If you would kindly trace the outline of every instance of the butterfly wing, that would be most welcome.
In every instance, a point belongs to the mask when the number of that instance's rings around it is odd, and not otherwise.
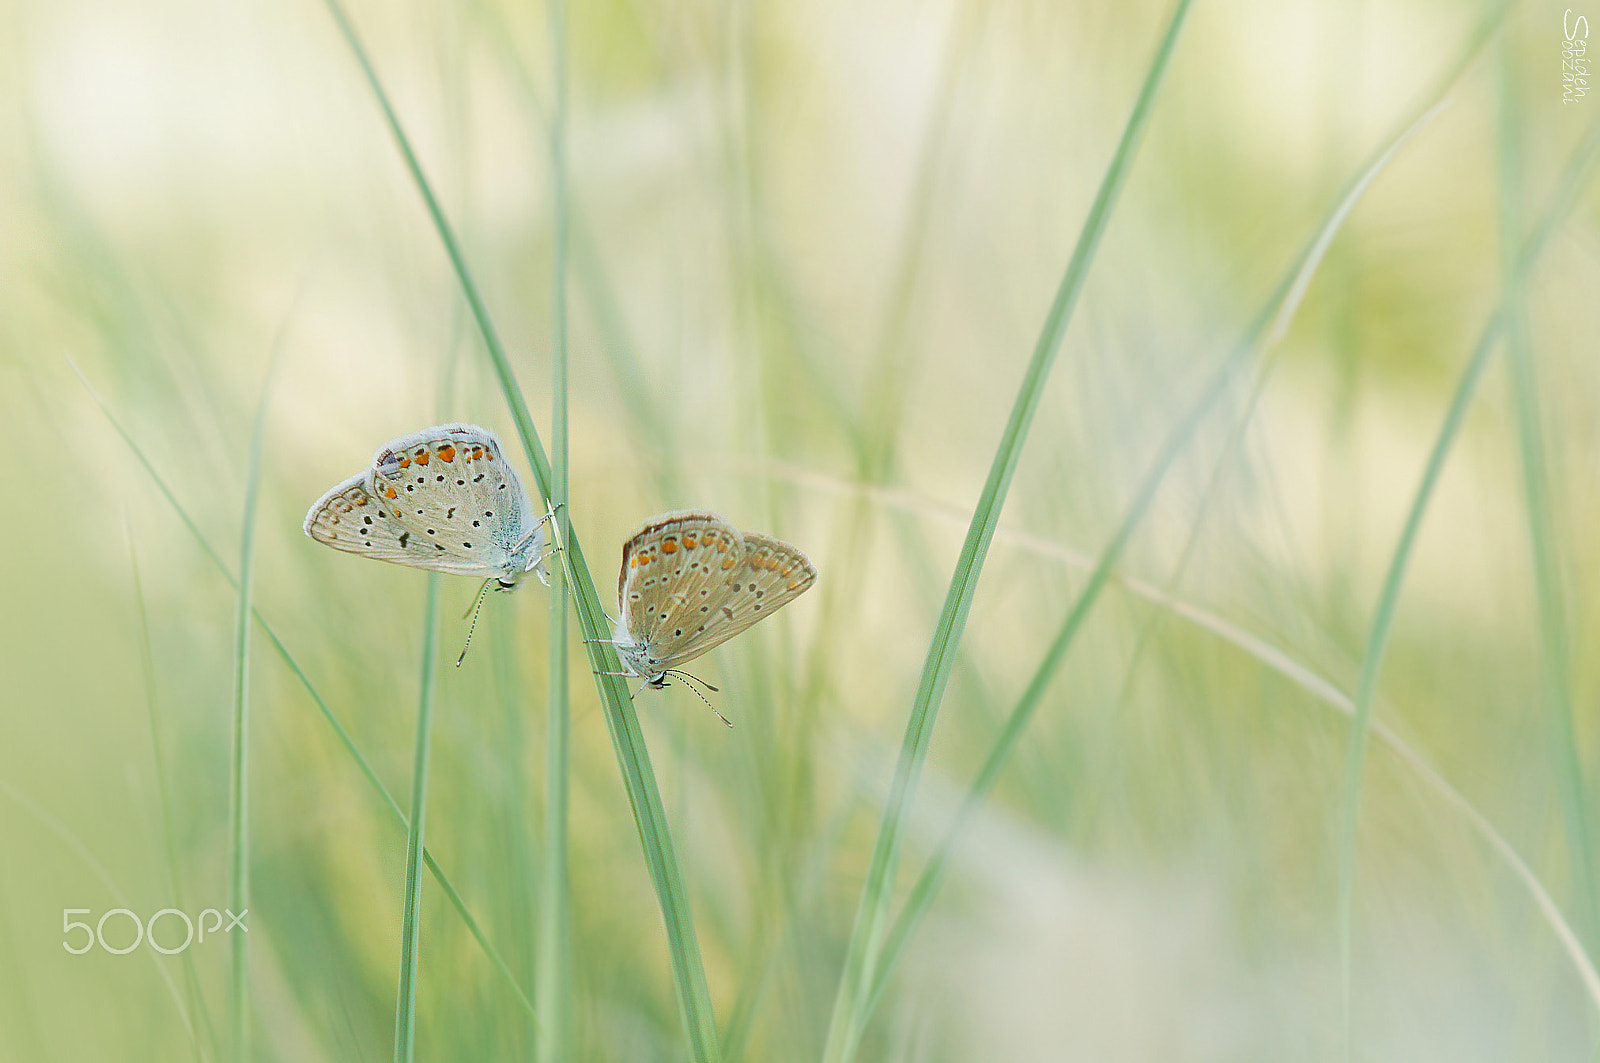
[[[331,489],[310,508],[303,529],[311,538],[334,548],[378,559],[415,567],[419,565],[418,554],[404,535],[408,529],[392,516],[391,510],[373,497],[367,489],[367,474],[363,473],[349,479]]]
[[[738,634],[802,594],[815,583],[818,573],[807,557],[796,547],[783,541],[754,533],[744,533],[744,552],[741,562],[730,571],[723,582],[723,598],[713,607],[700,615],[700,623],[692,627],[682,625],[683,635],[677,635],[678,627],[661,632],[660,654],[666,667],[673,667],[700,655]]]
[[[654,674],[688,661],[724,642],[804,592],[815,582],[816,570],[795,546],[762,535],[742,534],[714,513],[682,511],[651,519],[625,544],[619,586],[622,633],[635,649],[629,656],[639,674]]]
[[[367,472],[335,488],[308,513],[305,530],[314,538],[343,550],[414,567],[514,584],[531,568],[546,578],[539,558],[545,542],[542,525],[533,519],[527,496],[513,468],[504,458],[494,434],[476,426],[454,423],[428,428],[395,440],[379,450]]]
[[[723,596],[722,585],[728,572],[736,567],[743,552],[743,537],[732,525],[714,513],[703,511],[676,511],[648,519],[623,546],[619,586],[620,627],[635,644],[652,650],[662,640]]]

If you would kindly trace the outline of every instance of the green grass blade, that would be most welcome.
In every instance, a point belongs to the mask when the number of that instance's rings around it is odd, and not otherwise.
[[[1438,113],[1442,106],[1435,106],[1379,151],[1336,200],[1274,292],[1270,294],[1229,357],[1187,415],[1167,438],[1112,538],[1097,559],[1086,584],[1007,719],[954,818],[915,885],[887,937],[871,999],[874,1006],[883,993],[905,947],[942,884],[954,844],[973,815],[993,789],[1068,652],[1083,621],[1112,578],[1115,567],[1156,496],[1158,488],[1219,399],[1224,397],[1265,334],[1268,346],[1282,336],[1334,238],[1368,188],[1401,147]],[[1253,403],[1241,420],[1249,418]]]
[[[626,683],[616,673],[621,671],[592,576],[575,529],[567,523],[560,557],[570,588],[615,751],[665,925],[677,997],[691,1057],[697,1061],[721,1060],[716,1028],[687,893],[647,751]],[[359,39],[337,0],[326,2],[364,72],[449,257],[482,338],[524,448],[540,497],[549,500],[553,491],[551,465],[515,379],[514,372],[454,234]]]
[[[1415,490],[1379,594],[1364,650],[1354,702],[1355,712],[1344,764],[1339,839],[1339,932],[1343,1026],[1347,1059],[1354,1051],[1352,1002],[1354,881],[1359,804],[1368,730],[1380,672],[1420,525],[1489,358],[1501,338],[1507,311],[1503,304],[1492,313],[1462,373]],[[1541,252],[1550,235],[1572,205],[1600,148],[1600,123],[1594,123],[1563,172],[1563,179],[1542,221],[1515,256],[1513,275],[1519,283]]]
[[[1229,387],[1253,345],[1245,342],[1218,372],[1203,396],[1166,441],[1113,536],[1100,555],[1086,583],[1015,707],[1011,711],[951,825],[913,888],[883,947],[870,998],[875,1005],[921,916],[925,914],[941,883],[956,838],[997,782],[1080,629],[1111,578],[1129,542],[1140,527],[1165,478],[1217,401],[1229,392]]]
[[[549,609],[549,701],[547,709],[545,818],[535,978],[539,1015],[538,1059],[558,1062],[571,1057],[570,1030],[571,985],[568,844],[570,783],[570,692],[568,621],[570,595],[564,570],[552,567]],[[550,493],[558,542],[568,537],[569,452],[567,294],[568,204],[565,163],[567,106],[566,11],[563,0],[551,0],[548,6],[555,99],[549,132],[553,227],[552,270],[552,479]]]
[[[1508,40],[1502,54],[1500,149],[1500,235],[1505,333],[1514,421],[1523,488],[1523,507],[1527,528],[1540,655],[1540,697],[1551,747],[1552,775],[1562,811],[1570,856],[1573,902],[1584,939],[1594,948],[1600,923],[1588,795],[1574,715],[1570,643],[1564,586],[1576,576],[1565,572],[1552,510],[1551,476],[1545,451],[1546,420],[1542,412],[1535,360],[1527,327],[1526,285],[1518,253],[1523,237],[1522,204],[1526,145],[1523,141],[1520,108],[1526,105],[1517,93],[1517,58]]]
[[[252,600],[255,522],[260,484],[260,465],[265,432],[266,392],[264,387],[251,440],[242,523],[235,627],[232,738],[230,769],[230,851],[229,908],[243,917],[249,906],[249,819],[248,814],[249,692],[250,635],[254,610]],[[251,1057],[248,934],[230,935],[229,1013],[229,1050],[236,1063],[248,1063]]]
[[[1379,721],[1371,721],[1370,732],[1467,823],[1521,883],[1545,919],[1579,977],[1592,1004],[1600,1014],[1600,976],[1576,933],[1547,889],[1513,846],[1473,804],[1408,744]],[[1352,719],[1357,711],[1354,700],[1333,684],[1275,646],[1220,617],[1137,580],[1126,579],[1121,582],[1131,592],[1214,635],[1314,697]]]
[[[309,696],[369,785],[389,809],[402,829],[409,831],[408,818],[346,729],[266,618],[257,610],[253,610],[254,622]],[[237,589],[240,581],[203,533],[140,446],[88,382],[77,366],[68,359],[69,364],[91,398],[149,476],[159,492],[193,537],[207,558],[230,585]],[[431,854],[425,848],[423,854],[425,863],[478,944],[511,988],[523,1009],[537,1021],[533,1003],[503,957],[493,945],[453,884]]]
[[[1592,1003],[1600,1013],[1600,975],[1553,897],[1503,834],[1415,750],[1377,720],[1371,723],[1371,733],[1468,824],[1524,887],[1570,961]],[[1174,596],[1168,591],[1136,578],[1114,575],[1112,583],[1216,638],[1345,716],[1354,717],[1354,700],[1336,685],[1274,645],[1214,613]],[[944,858],[959,829],[959,821],[975,811],[975,801],[970,809],[964,804],[924,876],[918,882],[884,949],[885,960],[904,943],[919,914],[914,901],[943,870],[935,863]],[[1092,571],[1094,564],[1076,552],[1002,526],[996,535],[1043,557]],[[888,507],[907,507],[907,503],[890,492],[867,491]],[[950,511],[951,521],[965,517]],[[878,983],[880,993],[887,976]]]
[[[1366,739],[1381,666],[1398,609],[1401,589],[1422,520],[1483,372],[1499,339],[1504,316],[1498,310],[1483,332],[1461,376],[1414,493],[1381,588],[1365,646],[1355,694],[1355,712],[1346,751],[1343,773],[1338,856],[1339,940],[1343,1025],[1347,1059],[1353,1052],[1353,1016],[1352,1005],[1354,882],[1359,804],[1366,749]]]
[[[1093,203],[1034,350],[975,511],[926,660],[853,927],[823,1056],[830,1063],[853,1059],[863,1031],[878,964],[908,812],[967,615],[1009,485],[1050,370],[1103,233],[1128,172],[1189,9],[1189,0],[1179,0],[1150,66],[1115,153]]]
[[[419,703],[411,785],[411,797],[402,916],[402,939],[396,1013],[394,1063],[412,1063],[415,1050],[415,1024],[421,908],[421,855],[423,851],[431,722],[437,649],[439,574],[430,572],[428,576],[423,635]]]
[[[553,237],[561,242],[562,257],[589,310],[590,320],[600,333],[597,353],[608,365],[623,414],[616,419],[643,445],[658,455],[650,471],[661,498],[676,499],[683,496],[681,479],[671,453],[662,451],[671,439],[660,405],[653,401],[645,371],[636,354],[640,345],[630,334],[615,289],[605,271],[595,234],[587,223],[580,199],[568,186],[563,171],[561,196],[563,204]],[[472,10],[485,21],[484,34],[502,57],[504,69],[510,72],[546,136],[552,136],[552,107],[543,101],[526,64],[513,44],[514,33],[501,8],[479,3]]]

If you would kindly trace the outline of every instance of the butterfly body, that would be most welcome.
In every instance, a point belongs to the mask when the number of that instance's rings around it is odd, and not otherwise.
[[[665,685],[667,673],[743,631],[804,592],[816,581],[816,570],[802,552],[788,543],[755,533],[742,533],[714,512],[684,510],[649,518],[623,546],[619,591],[620,616],[612,638],[624,668],[656,689]]]
[[[547,541],[542,518],[531,507],[526,492],[492,432],[474,425],[451,423],[425,429],[394,440],[378,451],[365,471],[335,486],[310,508],[303,527],[309,537],[337,549],[411,567],[498,581],[498,588],[512,591],[530,571],[548,585],[543,556]]]

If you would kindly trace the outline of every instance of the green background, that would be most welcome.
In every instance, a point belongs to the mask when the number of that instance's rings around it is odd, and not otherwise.
[[[1246,2],[1191,11],[1022,448],[904,829],[896,913],[1081,593],[1099,591],[989,797],[956,837],[945,878],[865,1024],[858,1058],[874,1060],[1592,1060],[1600,1043],[1600,858],[1593,795],[1600,762],[1600,199],[1593,176],[1600,100],[1562,101],[1563,20],[1600,12],[1551,4]],[[821,1059],[894,763],[964,534],[1054,295],[1171,13],[1164,5],[1042,2],[572,3],[562,37],[542,7],[405,0],[349,10],[463,249],[544,439],[551,436],[554,263],[569,279],[570,505],[606,608],[619,544],[647,514],[696,506],[801,546],[822,577],[785,612],[695,662],[731,732],[681,685],[636,699],[686,884],[725,1058]],[[237,594],[192,530],[235,572],[252,488],[254,604],[402,808],[409,802],[428,576],[324,549],[300,533],[304,509],[387,440],[448,419],[490,426],[528,469],[456,276],[337,22],[317,3],[23,0],[0,13],[0,965],[0,1060],[230,1060],[228,938],[171,955],[64,951],[62,909],[222,909],[230,897],[229,791]],[[454,669],[476,584],[442,580],[426,838],[507,969],[494,965],[431,877],[422,880],[416,1058],[689,1059],[657,897],[573,626],[567,954],[559,995],[539,984],[537,903],[559,869],[546,855],[549,597],[538,585],[488,600],[466,663]],[[268,638],[254,633],[249,664],[249,1026],[254,1060],[379,1060],[393,1055],[407,835]],[[556,55],[567,67],[565,256],[557,237],[549,145]],[[1333,234],[1301,297],[1275,300],[1319,230]],[[1353,777],[1350,713],[1369,704],[1373,729]],[[544,1048],[522,994],[560,1012]],[[1440,101],[1449,101],[1374,171],[1373,159]],[[1133,514],[1102,590],[1089,575]],[[1328,221],[1354,180],[1375,173],[1347,217]]]

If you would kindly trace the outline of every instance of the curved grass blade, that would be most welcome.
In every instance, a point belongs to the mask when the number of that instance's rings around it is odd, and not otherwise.
[[[1099,242],[1131,165],[1189,8],[1189,0],[1178,0],[1087,218],[1032,355],[971,522],[924,667],[855,920],[823,1054],[827,1063],[843,1063],[854,1058],[862,1035],[876,978],[907,816],[966,619],[1007,491],[1047,378]]]
[[[721,1059],[716,1028],[686,889],[641,730],[613,647],[602,607],[576,531],[567,522],[560,553],[621,772],[666,929],[676,992],[691,1057],[699,1063]],[[515,374],[453,232],[364,49],[338,0],[325,0],[368,81],[459,280],[514,421],[541,498],[550,499],[553,491],[551,465],[515,379]]]
[[[1588,794],[1583,771],[1582,743],[1574,719],[1570,640],[1564,588],[1574,574],[1563,574],[1554,513],[1536,366],[1526,319],[1526,271],[1518,260],[1526,146],[1521,142],[1524,101],[1517,97],[1516,58],[1508,47],[1502,61],[1506,68],[1501,91],[1500,210],[1505,335],[1514,421],[1520,461],[1540,656],[1541,702],[1549,734],[1552,774],[1561,808],[1570,852],[1572,893],[1584,939],[1594,948],[1600,929],[1600,913]]]
[[[1461,376],[1414,493],[1379,594],[1365,646],[1356,690],[1354,720],[1345,758],[1339,844],[1339,925],[1343,1024],[1347,1058],[1353,1050],[1352,977],[1353,893],[1360,791],[1368,730],[1379,676],[1420,525],[1486,365],[1504,329],[1507,308],[1503,302],[1492,314]],[[1600,122],[1595,121],[1564,170],[1562,180],[1542,220],[1516,254],[1512,272],[1518,287],[1550,236],[1572,206],[1600,149]],[[1570,839],[1576,857],[1585,851],[1586,843],[1580,839]]]
[[[402,941],[396,1013],[395,1063],[410,1063],[414,1058],[416,1004],[421,905],[421,856],[424,840],[429,750],[437,646],[439,573],[429,572],[424,617],[419,703],[411,785],[411,811],[409,822],[402,916]]]
[[[958,811],[914,887],[888,935],[871,999],[876,1005],[906,945],[940,888],[954,844],[975,812],[992,791],[1054,677],[1064,662],[1079,628],[1113,576],[1115,567],[1155,498],[1161,483],[1219,399],[1226,395],[1265,334],[1268,346],[1283,334],[1335,236],[1368,188],[1400,148],[1443,108],[1435,106],[1376,154],[1375,158],[1349,184],[1305,246],[1194,406],[1168,437],[1113,536],[1099,556],[1084,587],[1003,726]]]
[[[1427,761],[1379,721],[1371,721],[1371,734],[1455,810],[1523,885],[1573,966],[1590,1000],[1600,1013],[1600,976],[1574,930],[1547,889],[1507,839]],[[1175,596],[1171,591],[1137,578],[1113,574],[1109,582],[1224,642],[1345,716],[1354,715],[1354,701],[1331,681],[1288,655],[1285,651],[1216,614]],[[953,526],[966,524],[967,513],[950,506],[928,502],[900,489],[887,489],[825,479],[807,471],[777,467],[779,475],[817,490],[859,494],[890,510]],[[943,870],[930,861],[929,868],[919,880],[884,947],[884,972],[873,992],[881,997],[890,973],[889,957],[901,951],[921,915],[916,897],[936,892]],[[1092,573],[1097,560],[1062,544],[1001,524],[995,538],[1028,553]],[[935,860],[949,857],[945,850],[957,839],[958,827],[953,825],[935,853]],[[977,809],[959,808],[957,818],[970,815]]]

